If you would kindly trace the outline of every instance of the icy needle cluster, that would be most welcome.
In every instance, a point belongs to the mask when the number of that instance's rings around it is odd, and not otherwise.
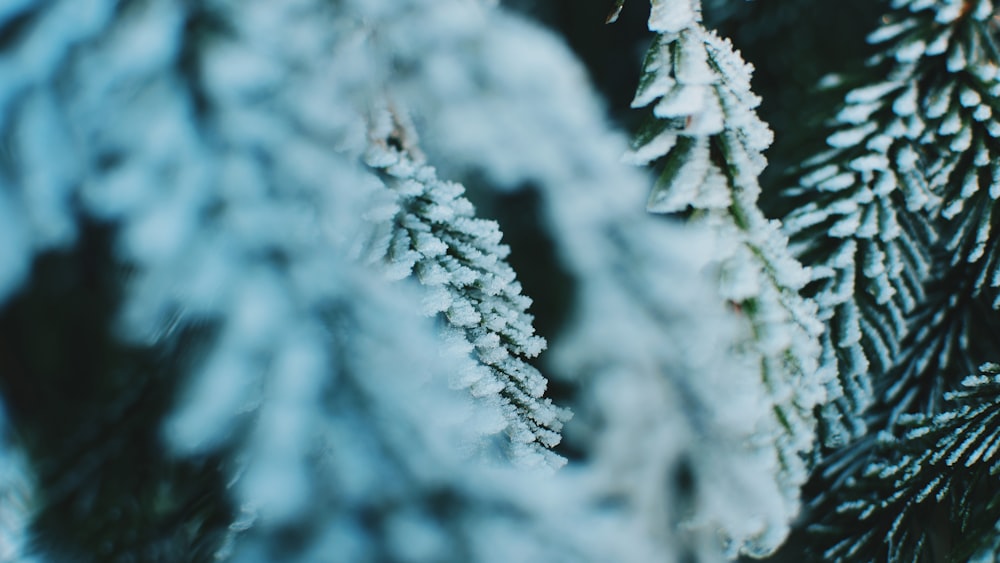
[[[806,459],[814,444],[816,422],[812,410],[825,400],[825,388],[834,372],[830,361],[820,362],[818,340],[822,331],[814,305],[798,295],[809,279],[809,273],[793,258],[777,223],[767,219],[756,205],[760,190],[758,178],[766,164],[763,152],[772,142],[772,133],[754,112],[760,100],[749,89],[751,69],[727,41],[706,30],[700,22],[700,3],[689,0],[653,1],[648,28],[658,33],[648,52],[633,107],[650,109],[649,121],[635,140],[627,159],[636,164],[654,164],[659,176],[649,198],[648,209],[654,213],[686,214],[690,223],[704,225],[722,234],[713,256],[720,268],[719,293],[745,317],[748,331],[739,350],[768,391],[766,400],[773,405],[773,416],[764,432],[773,444],[781,466],[782,493],[790,515],[798,511],[799,487],[809,474]]]
[[[569,417],[568,411],[555,407],[544,394],[548,381],[526,361],[543,351],[546,341],[533,333],[532,318],[527,312],[531,301],[522,294],[515,273],[506,260],[510,248],[500,243],[502,235],[495,221],[476,218],[472,204],[463,196],[464,188],[458,183],[440,181],[434,169],[391,147],[374,142],[366,155],[366,163],[378,172],[392,198],[368,214],[369,219],[382,224],[368,252],[370,259],[380,262],[392,278],[414,275],[429,291],[423,301],[423,312],[428,315],[443,314],[445,339],[477,360],[452,378],[456,386],[469,389],[473,396],[497,404],[505,414],[511,450],[509,456],[519,464],[559,467],[566,461],[549,450],[559,443],[561,426]]]

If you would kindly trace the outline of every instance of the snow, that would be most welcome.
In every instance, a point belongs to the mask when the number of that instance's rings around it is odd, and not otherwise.
[[[946,67],[949,72],[956,73],[964,70],[967,68],[968,62],[964,51],[962,45],[953,43],[950,47],[946,61]]]
[[[972,18],[979,21],[985,21],[994,14],[994,9],[992,3],[987,1],[979,1],[975,6],[971,14]]]
[[[76,232],[70,201],[74,180],[78,174],[75,159],[71,156],[75,148],[67,140],[70,136],[58,114],[59,108],[52,96],[43,94],[32,98],[20,109],[18,126],[20,153],[19,164],[23,171],[23,203],[29,211],[29,219],[39,245],[44,247],[69,245],[75,238]]]
[[[856,185],[857,183],[857,176],[852,172],[843,172],[816,184],[817,189],[824,191],[831,192],[841,191]]]
[[[975,90],[968,88],[963,88],[959,96],[959,101],[962,106],[967,108],[979,105],[982,100],[981,95]]]
[[[925,54],[927,47],[926,43],[921,40],[913,40],[903,44],[895,49],[895,59],[901,63],[911,63],[917,61]]]
[[[32,254],[48,245],[72,244],[77,212],[120,222],[114,249],[135,271],[125,295],[122,337],[145,345],[177,324],[211,322],[219,329],[188,378],[180,405],[162,430],[177,455],[198,454],[222,445],[238,450],[242,471],[234,480],[233,499],[250,509],[256,521],[234,548],[237,560],[265,547],[270,528],[302,518],[306,508],[344,506],[327,514],[332,521],[355,519],[367,494],[382,489],[388,474],[413,475],[428,482],[445,482],[466,470],[459,452],[484,450],[499,431],[501,405],[485,401],[472,411],[469,398],[444,388],[452,375],[468,374],[465,358],[440,359],[433,330],[406,310],[420,300],[390,286],[347,258],[372,182],[372,174],[358,165],[368,98],[382,87],[356,71],[356,62],[325,55],[349,50],[358,37],[332,34],[338,25],[301,6],[263,2],[219,3],[215,8],[232,17],[231,33],[193,50],[204,76],[178,77],[179,27],[191,15],[183,5],[155,1],[111,17],[112,2],[54,2],[17,53],[0,64],[5,75],[27,60],[32,71],[0,86],[0,102],[6,109],[12,87],[28,93],[23,111],[4,113],[10,141],[25,149],[24,176],[0,198],[0,215],[4,215],[3,298],[16,289]],[[404,440],[385,420],[402,420],[422,438],[416,443]],[[431,237],[418,237],[418,251],[440,256],[443,245]],[[406,462],[394,470],[382,447],[371,440],[397,441],[388,448]],[[486,282],[495,296],[500,287],[518,288],[510,276],[498,275]],[[56,88],[47,81],[56,73],[80,87]],[[355,535],[350,543],[371,554],[380,548]],[[430,206],[429,215],[438,223],[450,217],[445,208]],[[495,225],[467,223],[490,241]],[[87,51],[64,57],[75,41],[87,39]],[[542,344],[528,333],[524,349],[536,355]],[[469,282],[467,269],[434,272]],[[210,115],[199,115],[189,103],[198,94]],[[368,218],[396,213],[382,201]],[[400,256],[401,270],[411,270],[413,256]],[[545,384],[526,375],[529,388],[537,392]],[[552,422],[557,411],[538,409],[540,417]],[[439,391],[424,391],[422,386],[431,376]],[[531,323],[506,323],[523,333]],[[334,40],[332,45],[312,42],[316,37]],[[383,235],[379,247],[393,248]]]
[[[838,131],[827,138],[827,144],[832,147],[837,148],[853,147],[859,145],[869,136],[878,129],[875,123],[870,122],[860,126]]]
[[[700,3],[695,0],[652,0],[651,5],[651,11],[647,27],[652,31],[662,33],[676,33],[691,27],[696,22],[700,20]]]
[[[667,72],[668,67],[672,66],[672,55],[669,43],[663,43],[659,35],[650,47],[643,65],[646,72],[641,78],[635,95],[630,107],[639,108],[647,106],[657,99],[673,89],[678,84],[672,72]]]
[[[883,154],[875,154],[869,153],[852,160],[848,163],[849,168],[857,172],[866,173],[873,173],[880,172],[890,167],[890,160]],[[854,181],[853,175],[849,175],[852,183],[845,186],[853,185]],[[824,182],[823,189],[829,189],[828,185]]]
[[[916,113],[918,104],[918,100],[917,83],[911,82],[904,92],[894,100],[892,107],[894,112],[900,116],[908,116]]]
[[[120,14],[112,1],[63,1],[46,10],[36,40],[0,62],[0,108],[7,108],[13,92],[29,92],[24,111],[0,113],[25,158],[25,174],[0,190],[0,299],[15,292],[35,251],[73,243],[76,211],[121,223],[114,251],[136,271],[126,293],[121,333],[146,344],[178,323],[209,323],[218,328],[163,433],[177,455],[196,455],[223,445],[239,451],[241,471],[230,491],[244,511],[236,522],[235,561],[448,557],[467,547],[477,561],[647,561],[664,559],[689,544],[701,560],[722,559],[721,535],[735,551],[764,555],[782,542],[795,515],[813,441],[814,409],[837,384],[820,358],[818,313],[797,295],[811,275],[788,254],[788,239],[755,208],[771,132],[753,112],[759,101],[749,89],[749,68],[728,43],[701,28],[698,1],[657,0],[649,21],[665,43],[646,69],[657,76],[635,98],[661,116],[684,118],[685,126],[635,149],[631,159],[645,163],[686,150],[683,161],[650,196],[655,211],[703,210],[701,227],[670,226],[639,209],[650,179],[618,162],[626,142],[604,124],[599,102],[565,45],[538,27],[472,1],[351,0],[334,10],[321,2],[225,1],[212,4],[232,29],[193,48],[193,76],[179,76],[180,38],[192,14],[185,4],[152,1]],[[579,317],[551,361],[584,395],[581,432],[595,459],[534,482],[564,462],[546,449],[556,443],[566,414],[543,398],[546,380],[524,360],[543,351],[495,223],[476,219],[460,185],[439,178],[472,170],[504,190],[536,185],[560,264],[574,280]],[[867,173],[881,183],[860,186],[849,205],[809,209],[788,224],[804,227],[828,221],[869,237],[876,219],[887,239],[900,227],[880,206],[897,186],[886,161],[894,137],[887,136],[844,171],[821,166],[802,185],[844,191]],[[852,290],[856,240],[850,239],[811,276],[834,284],[819,300],[839,307]],[[856,108],[841,114],[848,124],[865,122],[905,80],[878,91],[855,90]],[[669,478],[688,463],[695,475],[692,514],[681,514]],[[404,132],[419,126],[429,162],[444,162],[441,174],[422,159],[415,136],[403,135],[404,157],[382,145],[397,123]],[[888,296],[893,246],[864,266]],[[281,553],[281,528],[301,529],[301,552]],[[501,450],[527,472],[486,471],[479,458],[501,465]],[[904,116],[918,111],[907,90],[893,105]],[[759,300],[759,313],[726,311],[751,296]],[[376,515],[386,526],[367,530],[360,515]],[[439,494],[455,504],[442,522]],[[865,139],[844,135],[840,146],[853,148]],[[72,82],[75,88],[54,88],[54,75]],[[436,327],[416,312],[443,316]],[[625,498],[622,507],[606,508],[607,498]],[[713,156],[709,142],[718,142],[724,157]],[[412,275],[415,283],[388,283]]]
[[[949,145],[949,149],[957,153],[964,153],[971,147],[973,139],[973,132],[971,127],[967,124],[959,130]]]
[[[712,95],[710,89],[700,84],[690,86],[683,86],[674,89],[660,100],[654,108],[654,115],[661,118],[665,118],[701,114],[708,97]]]
[[[813,187],[817,185],[821,182],[830,178],[836,175],[839,169],[835,164],[826,164],[828,165],[821,166],[801,177],[799,181],[800,185],[807,187]]]
[[[934,20],[938,23],[943,24],[951,23],[963,14],[965,7],[959,3],[944,3],[937,8]]]
[[[24,220],[20,210],[20,206],[7,194],[11,192],[0,177],[0,224],[3,224],[4,243],[0,245],[0,299],[4,300],[18,289],[25,280],[30,266],[32,239],[28,226],[24,224]]]
[[[849,92],[845,98],[846,104],[865,104],[877,102],[893,91],[897,90],[902,85],[898,82],[894,81],[887,81],[854,89]]]
[[[639,166],[644,166],[669,153],[676,144],[678,137],[674,132],[669,131],[665,131],[650,141],[642,145],[637,149],[627,152],[622,158],[623,163]]]
[[[928,56],[935,56],[943,54],[949,49],[952,32],[952,28],[949,27],[940,32],[938,36],[931,42],[930,42],[925,50],[925,54]]]
[[[859,125],[867,122],[875,112],[882,108],[883,104],[881,100],[875,102],[848,104],[837,114],[836,119],[839,122],[855,125]]]
[[[208,450],[217,445],[231,429],[231,413],[239,412],[252,403],[252,392],[244,374],[255,373],[254,365],[238,350],[230,348],[216,353],[195,378],[196,384],[187,392],[184,416],[168,423],[166,429],[174,445],[182,450],[195,452]]]

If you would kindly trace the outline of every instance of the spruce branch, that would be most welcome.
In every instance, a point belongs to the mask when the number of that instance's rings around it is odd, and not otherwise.
[[[798,488],[808,476],[807,458],[813,447],[816,422],[812,409],[824,401],[826,383],[832,376],[831,365],[820,365],[818,340],[821,330],[814,306],[797,295],[809,275],[790,254],[787,240],[779,231],[777,223],[768,220],[757,206],[760,192],[758,178],[767,163],[762,153],[772,142],[772,133],[754,112],[761,100],[750,91],[751,69],[727,41],[706,30],[700,23],[700,2],[682,1],[654,1],[648,27],[658,33],[647,55],[633,107],[649,107],[649,119],[634,141],[628,160],[638,165],[653,164],[660,173],[647,204],[651,212],[685,215],[691,223],[704,225],[718,233],[721,243],[714,258],[720,268],[719,295],[744,314],[750,334],[740,347],[745,358],[759,366],[758,376],[767,389],[775,417],[765,435],[773,443],[781,469],[785,500],[792,515],[797,511]]]
[[[810,525],[816,556],[828,561],[877,561],[964,560],[989,536],[1000,514],[1000,505],[994,498],[995,482],[1000,469],[1000,367],[988,363],[981,367],[980,375],[966,377],[959,389],[945,394],[945,408],[937,415],[915,415],[900,418],[894,431],[880,434],[872,447],[872,453],[866,463],[857,465],[859,471],[846,482],[836,497],[830,498],[821,518]]]
[[[832,123],[826,151],[805,163],[797,173],[797,186],[786,193],[798,207],[785,217],[785,227],[800,256],[816,273],[807,291],[816,298],[828,329],[826,352],[837,357],[843,394],[828,409],[824,434],[828,447],[856,440],[817,467],[809,528],[820,550],[814,556],[836,560],[965,560],[990,531],[997,518],[990,482],[993,470],[979,457],[993,447],[980,441],[984,432],[992,436],[997,369],[986,364],[983,377],[962,379],[978,365],[996,356],[997,321],[991,277],[996,273],[993,203],[998,194],[997,143],[997,57],[992,3],[985,1],[898,1],[892,2],[879,27],[868,38],[880,52],[868,60],[868,81],[850,89]]]
[[[909,317],[926,298],[925,291],[930,278],[966,262],[977,266],[963,270],[977,278],[971,289],[975,295],[987,289],[997,266],[991,238],[992,203],[1000,171],[994,164],[1000,125],[994,118],[997,66],[992,36],[992,6],[986,1],[961,2],[946,0],[934,2],[896,1],[868,40],[881,51],[867,62],[872,81],[848,91],[827,139],[829,150],[804,163],[788,196],[798,206],[784,218],[784,227],[799,255],[815,272],[808,293],[814,296],[829,327],[824,354],[837,358],[842,396],[828,409],[825,441],[832,446],[865,432],[860,415],[878,399],[869,375],[890,372],[897,356],[906,351],[904,342],[914,323]],[[934,264],[946,252],[946,263]]]
[[[555,407],[544,395],[548,381],[527,360],[537,356],[545,347],[544,339],[534,334],[533,318],[526,312],[532,301],[523,295],[515,273],[506,260],[511,249],[500,242],[502,235],[496,222],[475,217],[474,206],[463,196],[464,186],[439,180],[435,170],[417,158],[392,146],[385,135],[376,135],[366,155],[367,165],[377,172],[390,194],[391,203],[384,201],[368,216],[380,222],[366,258],[394,278],[413,276],[428,290],[423,302],[424,314],[442,316],[444,338],[470,351],[477,365],[471,365],[453,379],[456,386],[468,389],[477,399],[497,401],[507,420],[508,454],[517,463],[559,468],[566,460],[549,449],[559,444],[562,425],[571,416],[568,410]],[[413,139],[399,124],[384,132],[395,138]],[[382,116],[390,122],[399,122],[391,113]]]

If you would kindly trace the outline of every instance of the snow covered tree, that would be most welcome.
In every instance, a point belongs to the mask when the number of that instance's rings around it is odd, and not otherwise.
[[[579,2],[511,0],[13,0],[0,4],[0,559],[5,561],[708,562],[763,556],[778,561],[988,561],[1000,558],[1000,345],[1000,257],[992,208],[1000,193],[1000,15],[990,0],[788,0],[782,3],[675,0]],[[637,71],[632,102],[613,107],[623,76],[586,72],[605,24],[642,17],[647,28],[607,56]],[[631,145],[606,115],[639,124]],[[567,41],[523,15],[535,14],[572,36]]]

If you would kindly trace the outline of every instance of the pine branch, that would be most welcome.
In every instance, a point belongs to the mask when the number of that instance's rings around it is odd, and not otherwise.
[[[616,258],[607,275],[593,275],[582,285],[578,321],[553,355],[564,370],[584,378],[583,392],[574,421],[578,434],[582,425],[588,432],[590,463],[598,472],[599,483],[606,495],[627,509],[636,527],[649,531],[680,559],[721,560],[720,538],[727,556],[767,553],[782,541],[798,506],[786,502],[787,484],[769,433],[774,416],[768,390],[757,376],[758,365],[749,365],[732,348],[744,337],[742,320],[720,303],[710,275],[703,271],[711,246],[711,237],[693,238],[678,226],[639,217],[627,224],[609,225],[601,231],[610,236]],[[675,499],[665,505],[654,499]]]
[[[927,298],[917,307],[908,320],[913,329],[904,341],[891,370],[875,380],[876,395],[880,398],[867,417],[876,428],[891,427],[895,419],[902,414],[933,413],[940,412],[944,393],[953,388],[969,373],[996,353],[994,343],[1000,335],[997,316],[986,298],[974,290],[976,265],[961,263],[957,267],[940,274],[940,278],[931,282],[927,290]],[[950,261],[950,255],[945,255],[941,261]]]
[[[806,263],[812,265],[815,275],[811,288],[830,327],[825,343],[826,355],[838,357],[843,394],[827,417],[827,443],[833,445],[864,432],[859,416],[874,400],[868,373],[884,373],[891,369],[908,331],[906,318],[925,297],[924,288],[932,271],[930,249],[940,237],[953,267],[959,259],[993,268],[994,259],[983,260],[989,240],[990,207],[984,194],[995,181],[990,158],[996,144],[991,131],[999,133],[988,88],[996,73],[995,55],[990,52],[990,3],[944,1],[923,3],[895,1],[881,28],[872,33],[869,40],[883,51],[868,62],[874,83],[849,91],[828,140],[831,150],[806,163],[790,196],[801,204],[785,218],[785,228]],[[937,227],[940,217],[954,224]],[[973,291],[979,292],[984,284],[980,280]]]
[[[962,379],[978,364],[996,355],[997,320],[990,281],[996,270],[992,210],[998,178],[994,163],[1000,129],[995,119],[997,52],[993,45],[993,7],[988,1],[894,1],[869,41],[882,51],[868,61],[870,83],[851,89],[833,122],[834,132],[826,139],[830,149],[804,165],[790,196],[799,206],[787,216],[785,226],[804,261],[817,273],[810,288],[829,327],[825,353],[838,356],[844,396],[830,407],[825,431],[827,445],[835,446],[852,437],[858,441],[833,454],[817,469],[809,529],[824,551],[813,554],[826,560],[965,560],[997,519],[989,473],[978,460],[962,458],[968,451],[982,452],[979,425],[991,425],[996,379]],[[860,438],[867,426],[875,434]]]
[[[1000,122],[995,115],[1000,109],[1000,53],[996,45],[997,22],[990,2],[965,2],[947,33],[941,31],[935,42],[947,44],[942,53],[944,68],[929,83],[920,100],[928,118],[920,141],[924,148],[923,165],[926,169],[931,189],[943,196],[940,215],[942,219],[941,236],[942,247],[951,260],[941,268],[957,269],[963,261],[974,266],[967,271],[975,278],[971,288],[972,295],[985,294],[994,298],[993,308],[1000,304],[996,289],[1000,284],[999,247],[992,232],[997,219],[993,217],[993,203],[1000,194],[1000,166],[996,163],[1000,152]],[[936,20],[941,20],[955,11],[956,7],[948,6],[939,10]],[[931,44],[926,49],[930,53],[937,45]]]
[[[965,378],[960,389],[946,394],[947,409],[936,415],[917,415],[900,419],[897,432],[880,434],[871,460],[846,484],[818,521],[811,525],[817,556],[824,560],[855,561],[964,560],[988,534],[1000,516],[1000,505],[994,500],[995,480],[1000,468],[1000,369],[994,365],[983,365],[981,375]]]
[[[532,301],[521,294],[521,286],[506,259],[511,249],[500,243],[502,235],[496,222],[476,218],[472,204],[463,195],[463,186],[438,180],[435,170],[382,142],[374,142],[367,153],[367,164],[379,172],[384,184],[393,195],[393,210],[376,212],[387,227],[369,252],[369,260],[382,263],[389,276],[398,278],[412,275],[429,290],[423,304],[426,315],[443,314],[445,340],[459,342],[473,354],[478,365],[469,367],[454,380],[457,386],[468,389],[476,398],[499,401],[508,423],[506,432],[510,440],[510,457],[519,464],[560,467],[566,460],[549,450],[559,443],[562,424],[571,417],[569,411],[555,407],[544,394],[548,382],[527,360],[538,355],[545,348],[545,340],[534,334],[533,318],[526,312]]]
[[[992,530],[984,531],[982,541],[978,542],[980,544],[975,550],[970,553],[967,560],[972,563],[988,563],[1000,559],[1000,520],[994,526]]]
[[[923,297],[922,284],[929,271],[928,236],[920,210],[934,210],[939,203],[916,164],[918,157],[915,138],[917,134],[916,101],[900,96],[917,94],[906,85],[915,86],[926,71],[919,55],[885,59],[873,74],[888,77],[885,82],[859,88],[846,95],[846,104],[835,119],[837,130],[827,140],[832,149],[807,163],[792,195],[802,202],[784,221],[784,226],[804,261],[814,267],[812,291],[830,328],[824,340],[824,355],[838,360],[841,391],[832,397],[838,402],[828,411],[825,442],[832,446],[864,432],[859,416],[874,400],[867,373],[887,370],[906,332],[905,317]],[[876,32],[872,41],[883,40],[901,28],[893,26]],[[912,217],[900,217],[904,208]]]
[[[633,107],[652,106],[650,119],[635,141],[630,160],[637,164],[656,163],[660,175],[650,197],[647,209],[658,213],[685,213],[691,223],[711,226],[723,242],[715,257],[721,268],[720,294],[744,314],[752,334],[742,346],[747,360],[760,363],[759,376],[768,390],[775,417],[765,434],[774,444],[781,467],[785,498],[792,514],[797,510],[798,488],[808,476],[805,459],[813,447],[816,423],[812,409],[823,401],[826,383],[832,376],[831,365],[819,366],[817,340],[822,330],[813,306],[798,295],[809,275],[789,253],[786,239],[779,233],[777,224],[767,220],[757,205],[760,189],[758,178],[767,163],[762,152],[771,144],[772,133],[754,112],[760,101],[749,89],[751,69],[733,49],[730,43],[705,30],[700,23],[700,4],[687,0],[654,2],[649,29],[660,32],[649,50]]]

